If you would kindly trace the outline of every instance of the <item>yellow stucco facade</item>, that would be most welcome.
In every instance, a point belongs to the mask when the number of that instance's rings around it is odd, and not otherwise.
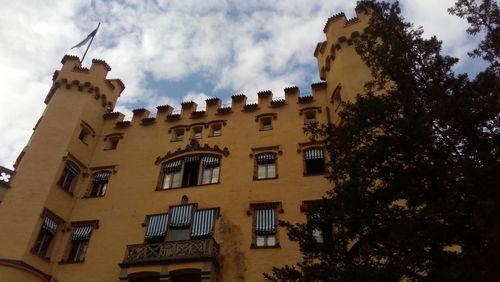
[[[52,86],[45,100],[46,108],[35,128],[32,136],[15,165],[15,172],[3,170],[13,176],[9,182],[0,182],[0,281],[263,281],[262,273],[270,271],[272,267],[299,261],[301,256],[297,245],[289,241],[284,230],[275,225],[276,220],[304,222],[306,217],[301,208],[305,201],[318,199],[331,187],[318,167],[318,162],[326,161],[321,144],[313,143],[302,133],[306,122],[338,123],[339,103],[354,98],[371,74],[354,50],[352,39],[362,33],[368,21],[365,14],[349,21],[340,13],[330,18],[325,27],[326,41],[319,43],[315,51],[321,82],[311,85],[312,94],[302,95],[297,87],[284,89],[284,99],[274,99],[270,91],[259,92],[257,104],[247,104],[245,95],[233,95],[231,107],[222,107],[219,99],[208,99],[205,110],[198,110],[195,103],[183,102],[181,110],[159,105],[155,116],[145,109],[134,110],[132,121],[123,121],[125,115],[111,111],[124,87],[120,80],[106,78],[111,68],[103,61],[94,59],[90,68],[82,68],[78,57],[65,56],[62,61],[62,68],[54,73]]]

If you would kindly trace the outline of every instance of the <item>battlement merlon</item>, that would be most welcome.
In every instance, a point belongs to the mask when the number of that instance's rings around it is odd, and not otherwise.
[[[326,80],[326,73],[330,71],[330,66],[335,59],[336,55],[342,48],[350,46],[353,47],[353,40],[362,34],[368,25],[370,16],[366,13],[357,8],[356,9],[356,18],[348,19],[343,12],[332,16],[328,19],[323,30],[326,37],[326,41],[318,43],[315,49],[314,54],[318,62],[318,71],[322,80]]]
[[[144,108],[134,109],[131,121],[124,121],[125,115],[119,112],[110,112],[103,115],[104,122],[113,124],[116,128],[121,129],[131,127],[138,125],[151,125],[162,122],[173,123],[192,123],[202,119],[223,120],[225,115],[230,114],[234,115],[252,113],[266,112],[273,108],[281,108],[285,109],[290,105],[300,104],[299,108],[303,107],[307,108],[312,104],[318,103],[324,105],[325,101],[328,101],[326,93],[327,82],[319,82],[311,84],[311,91],[306,91],[307,95],[301,97],[299,87],[295,86],[288,87],[284,89],[285,98],[277,98],[273,99],[273,93],[268,90],[257,92],[258,102],[247,104],[247,96],[243,94],[236,94],[231,96],[232,101],[231,106],[223,105],[221,99],[217,98],[210,98],[205,101],[206,105],[204,110],[197,110],[198,104],[192,101],[186,101],[181,104],[181,109],[175,109],[169,105],[163,105],[157,106],[156,116],[150,116],[150,111]],[[293,109],[297,109],[294,105]]]
[[[68,89],[74,87],[80,92],[84,91],[85,92],[94,94],[96,99],[100,99],[102,106],[108,108],[113,108],[118,98],[125,87],[120,79],[107,79],[106,77],[111,68],[104,60],[93,59],[90,69],[82,67],[80,59],[76,56],[65,55],[61,61],[62,65],[62,69],[55,71],[53,78],[53,85],[48,94],[44,102],[47,104],[57,89],[64,86]]]

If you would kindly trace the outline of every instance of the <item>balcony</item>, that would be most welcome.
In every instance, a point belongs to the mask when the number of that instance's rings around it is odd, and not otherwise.
[[[191,261],[213,261],[218,254],[219,246],[212,237],[207,239],[198,239],[182,241],[175,241],[150,244],[142,244],[128,245],[126,250],[125,257],[121,265],[122,266],[155,264],[160,263],[164,264]]]

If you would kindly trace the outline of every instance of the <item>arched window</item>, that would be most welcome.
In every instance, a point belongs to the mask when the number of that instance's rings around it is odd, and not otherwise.
[[[220,165],[220,157],[215,155],[189,155],[165,163],[163,167],[162,179],[160,189],[166,189],[192,186],[219,183]]]

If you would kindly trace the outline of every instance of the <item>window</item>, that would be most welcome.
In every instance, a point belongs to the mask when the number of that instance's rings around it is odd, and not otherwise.
[[[180,206],[176,206],[171,208],[171,216],[169,226],[168,241],[172,241],[189,240],[190,238],[190,232],[191,221],[194,209],[194,205],[182,205]]]
[[[86,226],[79,226],[75,227],[73,231],[70,250],[67,259],[68,262],[84,262],[85,256],[88,246],[93,227],[91,224]]]
[[[314,111],[310,111],[305,113],[305,123],[311,125],[315,124],[317,123],[316,116],[316,112]]]
[[[79,169],[73,162],[67,162],[64,168],[61,176],[58,182],[58,185],[62,187],[65,190],[69,192],[71,190],[73,183],[78,175],[80,170]]]
[[[123,135],[117,135],[113,134],[113,136],[109,136],[105,137],[106,144],[104,150],[113,150],[117,149],[118,144],[120,139],[124,138],[123,137]]]
[[[221,136],[221,128],[222,128],[220,124],[215,124],[211,126],[211,135],[209,135],[215,137],[217,136]]]
[[[103,172],[99,172],[94,174],[93,177],[90,191],[88,195],[88,197],[99,197],[104,196],[106,192],[110,174],[110,172],[105,171]]]
[[[307,219],[308,224],[312,225],[311,229],[311,234],[314,239],[317,243],[322,243],[332,238],[332,226],[331,222],[328,222],[324,220],[321,215],[323,207],[321,205],[321,200],[314,200],[310,201],[304,201],[300,209],[306,213]]]
[[[32,250],[34,253],[41,257],[47,258],[50,247],[53,240],[55,236],[61,222],[56,219],[57,218],[51,217],[47,212],[43,217],[43,223],[40,230]]]
[[[194,128],[193,129],[193,138],[196,139],[201,139],[202,137],[202,127],[196,127]]]
[[[205,184],[213,184],[219,182],[220,166],[220,157],[207,155],[191,155],[168,162],[163,166],[163,176],[161,189],[165,189],[194,186]]]
[[[254,241],[252,245],[253,248],[266,247],[275,247],[279,246],[277,239],[277,234],[276,225],[277,221],[276,216],[276,207],[269,207],[265,208],[255,208],[253,212],[253,219]]]
[[[264,179],[277,178],[276,169],[276,154],[274,153],[264,153],[256,156],[256,179]]]
[[[87,139],[90,134],[90,130],[89,132],[87,128],[82,128],[81,130],[78,139],[85,143],[86,143]]]
[[[305,175],[310,175],[317,174],[325,172],[325,166],[323,150],[322,148],[312,148],[304,150],[305,166]]]
[[[90,125],[83,121],[81,121],[81,125],[80,123],[81,128],[80,132],[78,136],[78,139],[84,143],[86,145],[88,145],[89,138],[95,136],[95,132],[94,131],[91,127]]]
[[[174,137],[173,141],[182,141],[184,138],[184,130],[182,129],[178,129],[174,131]]]
[[[156,215],[151,215],[147,217],[147,228],[145,236],[145,243],[160,243],[165,241],[167,230],[168,214],[158,214]]]
[[[261,118],[261,125],[260,130],[263,131],[272,130],[272,118],[268,117],[270,118]]]

